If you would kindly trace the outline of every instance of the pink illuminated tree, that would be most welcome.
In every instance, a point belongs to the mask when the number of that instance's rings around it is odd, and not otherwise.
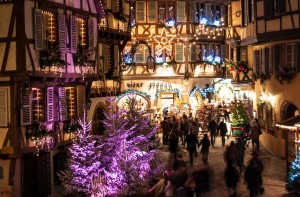
[[[100,149],[101,145],[99,145],[97,138],[96,138],[88,133],[91,127],[91,122],[87,123],[84,119],[83,123],[80,118],[78,121],[81,127],[78,131],[78,136],[74,139],[72,144],[69,150],[69,155],[67,167],[65,171],[59,173],[59,177],[62,182],[63,186],[65,187],[66,193],[77,194],[77,196],[87,196],[92,195],[93,185],[93,180],[99,176],[102,170],[101,167],[101,163],[99,159],[101,155]]]
[[[161,161],[157,160],[155,146],[157,142],[154,138],[157,128],[156,126],[151,126],[149,116],[144,116],[139,110],[135,108],[134,102],[136,102],[135,98],[131,98],[126,102],[129,106],[129,110],[121,109],[117,109],[112,98],[107,98],[110,105],[108,112],[106,112],[106,118],[103,122],[106,129],[105,133],[101,142],[103,145],[102,150],[101,161],[105,166],[104,170],[105,172],[110,195],[122,194],[127,195],[134,195],[149,185],[149,181],[158,173],[161,173]]]

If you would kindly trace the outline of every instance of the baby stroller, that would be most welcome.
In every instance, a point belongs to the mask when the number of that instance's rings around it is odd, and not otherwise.
[[[236,138],[236,141],[238,141],[238,138],[242,139],[242,140],[247,148],[249,147],[249,145],[251,138],[250,133],[245,132],[241,132],[239,136],[239,137]]]

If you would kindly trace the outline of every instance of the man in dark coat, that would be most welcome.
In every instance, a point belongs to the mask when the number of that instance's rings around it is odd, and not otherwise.
[[[190,162],[192,166],[193,164],[193,155],[195,154],[196,150],[196,145],[199,144],[198,139],[196,135],[194,129],[195,131],[195,127],[192,127],[192,128],[189,134],[187,135],[185,143],[187,144],[187,148],[189,152]]]
[[[222,118],[218,126],[218,132],[220,133],[222,142],[222,145],[224,148],[225,144],[225,139],[227,132],[227,126],[223,119]]]
[[[214,119],[213,119],[209,122],[208,129],[209,133],[210,131],[211,145],[214,146],[216,136],[217,132],[217,129],[218,125]]]

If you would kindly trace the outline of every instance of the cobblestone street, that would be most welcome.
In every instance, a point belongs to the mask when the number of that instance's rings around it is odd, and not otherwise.
[[[263,177],[263,181],[265,189],[263,196],[269,197],[286,196],[293,196],[286,192],[285,188],[286,170],[286,161],[283,159],[274,156],[267,150],[262,146],[258,153],[259,157],[262,161],[264,165]],[[215,147],[211,147],[208,159],[208,166],[212,169],[211,178],[211,186],[210,190],[202,193],[201,197],[223,197],[229,196],[228,190],[225,183],[224,179],[224,175],[225,163],[223,158],[223,154],[225,149],[226,148],[221,146],[221,138],[217,136]],[[188,167],[189,174],[198,166],[204,165],[198,152],[198,157],[194,161],[194,166],[190,166],[187,149],[180,144],[180,151],[183,155],[185,160]],[[245,197],[249,196],[249,193],[244,182],[242,175],[239,180],[237,192],[239,197]],[[251,157],[251,145],[248,146],[250,147],[246,149],[245,156],[245,165],[247,165],[249,160]],[[230,141],[235,140],[235,137],[231,137],[225,141],[227,146],[230,142]],[[199,138],[203,138],[200,135]]]

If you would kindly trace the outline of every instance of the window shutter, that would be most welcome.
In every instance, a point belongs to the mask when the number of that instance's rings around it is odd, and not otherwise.
[[[120,59],[119,52],[119,47],[118,46],[114,46],[114,62],[115,68],[118,68],[119,63]]]
[[[281,15],[285,15],[286,11],[286,0],[278,0],[278,5],[279,3],[278,8],[278,14]]]
[[[23,101],[21,113],[21,124],[24,125],[30,125],[31,123],[31,97],[30,92],[28,88],[26,88],[24,92],[24,94],[22,98]]]
[[[264,0],[264,12],[265,18],[269,18],[272,17],[273,13],[272,14],[273,10],[272,8],[273,6],[273,0]]]
[[[274,71],[273,65],[274,65],[273,50],[273,46],[270,46],[269,49],[269,73],[272,74],[273,74],[273,69]]]
[[[149,1],[148,12],[148,21],[149,23],[153,23],[157,22],[157,2],[155,1]]]
[[[264,50],[264,57],[263,55],[264,63],[264,67],[263,71],[265,74],[269,74],[270,72],[270,60],[269,55],[270,57],[270,51],[269,47],[266,47]]]
[[[77,53],[77,23],[76,18],[75,16],[71,16],[70,30],[71,34],[71,53]]]
[[[145,14],[146,16],[145,11],[145,2],[141,1],[136,1],[136,18],[137,22],[143,22],[141,23],[145,22],[145,17],[146,19]]]
[[[264,48],[262,49],[261,50],[261,58],[262,56],[261,61],[261,73],[267,73],[265,71],[266,67],[265,62],[265,48]]]
[[[185,22],[185,17],[186,13],[185,12],[185,1],[178,1],[177,4],[177,22]]]
[[[107,45],[105,44],[103,44],[102,47],[102,51],[103,51],[102,55],[104,59],[103,61],[104,63],[103,62],[103,67],[104,73],[108,73],[109,68],[108,61],[109,63],[108,56],[109,52],[110,52]]]
[[[281,51],[281,45],[275,45],[274,50],[274,72],[277,73],[279,72],[279,68],[281,64],[281,56],[280,58],[281,54],[282,49]]]
[[[59,45],[61,54],[65,54],[66,52],[66,26],[65,15],[60,15],[59,13],[58,17],[58,21],[59,35]]]
[[[210,22],[212,21],[211,15],[212,17],[211,12],[212,12],[211,5],[210,3],[205,3],[205,16],[209,23]]]
[[[178,62],[183,62],[184,60],[184,49],[183,44],[179,43],[176,43],[175,46],[175,61]]]
[[[196,62],[197,60],[197,51],[196,44],[192,44],[190,48],[190,60],[188,61],[192,62]]]
[[[84,118],[84,111],[86,107],[85,102],[86,98],[85,100],[85,86],[79,85],[81,86],[77,86],[77,110],[78,114],[77,114],[79,118]]]
[[[38,9],[35,9],[35,49],[38,50],[42,50],[44,45],[43,40],[43,22],[42,11]]]
[[[47,121],[53,121],[54,113],[53,104],[54,96],[54,92],[53,87],[48,87],[47,90]]]
[[[286,66],[286,46],[287,45],[283,44],[281,46],[281,55],[280,53],[281,58],[280,71],[283,71]]]
[[[226,55],[226,45],[221,45],[221,53],[222,61],[224,61],[227,56]]]
[[[198,22],[197,19],[196,6],[196,2],[194,1],[190,1],[190,20],[189,18],[190,22]]]
[[[297,56],[297,72],[300,72],[300,43],[298,43],[297,46],[297,54],[296,52]]]
[[[0,118],[1,116],[0,121],[0,126],[2,126],[7,127],[8,125],[8,102],[7,104],[8,100],[8,89],[4,88],[0,88]]]
[[[94,47],[94,22],[92,18],[88,20],[88,36],[89,34],[88,41],[88,45],[89,49],[93,49]]]
[[[67,109],[66,98],[66,94],[65,87],[60,87],[58,88],[59,98],[59,105],[60,117],[60,121],[64,121],[67,120]]]

